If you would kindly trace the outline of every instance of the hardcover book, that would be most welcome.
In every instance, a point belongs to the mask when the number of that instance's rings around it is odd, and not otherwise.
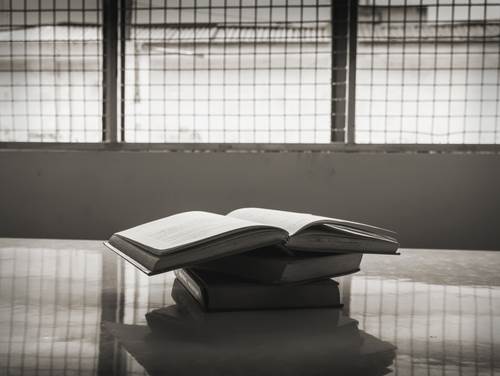
[[[278,337],[282,335],[287,336],[291,330],[298,334],[306,334],[311,335],[315,332],[334,332],[339,336],[344,332],[357,331],[358,322],[342,314],[342,310],[338,308],[301,308],[281,310],[247,310],[206,312],[195,298],[176,280],[172,289],[172,296],[176,304],[150,311],[146,315],[146,320],[153,333],[161,334],[167,332],[173,336],[178,335],[182,338],[197,341],[201,336],[211,341],[225,341],[239,337],[243,341],[272,332]]]
[[[337,283],[329,278],[304,284],[269,285],[244,281],[236,278],[213,272],[189,269],[179,269],[174,272],[177,278],[174,284],[181,284],[196,299],[203,309],[207,311],[234,310],[274,309],[299,308],[341,307],[339,287]]]
[[[301,213],[255,208],[242,208],[223,215],[197,211],[181,213],[147,223],[113,234],[105,245],[147,274],[151,275],[183,267],[190,266],[227,256],[273,245],[280,245],[288,249],[309,252],[344,253],[348,252],[367,253],[396,253],[399,244],[391,231],[361,223]]]
[[[265,248],[213,260],[194,266],[193,270],[204,270],[221,273],[256,282],[268,284],[275,284],[296,283],[351,274],[359,271],[362,255],[361,253],[337,253],[333,254],[304,252],[290,252],[276,246],[271,246]]]

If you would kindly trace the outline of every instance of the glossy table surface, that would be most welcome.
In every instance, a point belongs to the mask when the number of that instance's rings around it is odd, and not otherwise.
[[[360,273],[338,279],[344,304],[343,310],[310,310],[243,312],[202,315],[195,332],[204,325],[213,329],[210,336],[184,336],[183,332],[164,330],[153,341],[144,315],[150,311],[175,304],[170,295],[173,273],[148,277],[109,251],[99,241],[0,239],[0,375],[89,375],[93,374],[210,375],[342,375],[346,374],[451,375],[500,375],[500,252],[420,250],[401,250],[401,256],[364,255]],[[340,324],[339,317],[343,317],[343,322],[358,323],[357,327]]]

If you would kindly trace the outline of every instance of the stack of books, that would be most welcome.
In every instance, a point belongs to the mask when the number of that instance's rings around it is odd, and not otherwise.
[[[185,212],[151,222],[114,234],[105,245],[149,275],[175,270],[176,277],[171,291],[175,304],[146,313],[147,326],[105,323],[106,328],[151,375],[163,375],[166,369],[176,374],[302,375],[306,374],[383,375],[395,357],[394,346],[359,330],[357,321],[343,315],[338,284],[331,278],[359,271],[363,253],[396,254],[399,245],[393,232],[365,224],[301,213],[255,208],[237,209],[225,216],[204,212]]]
[[[396,254],[399,244],[392,231],[361,223],[309,214],[258,208],[242,208],[225,215],[197,211],[185,212],[134,227],[114,234],[105,245],[149,275],[175,270],[176,276],[173,292],[184,289],[198,302],[205,311],[233,311],[242,310],[340,307],[341,302],[338,284],[331,278],[359,271],[363,253]]]

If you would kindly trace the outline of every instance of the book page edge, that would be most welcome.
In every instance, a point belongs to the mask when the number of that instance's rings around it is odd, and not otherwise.
[[[149,276],[153,274],[153,272],[142,265],[124,253],[113,246],[107,241],[106,241],[102,243],[109,249],[130,263],[144,273]]]

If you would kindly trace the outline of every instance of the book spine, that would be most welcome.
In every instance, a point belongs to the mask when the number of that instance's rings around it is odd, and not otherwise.
[[[109,240],[110,241],[104,243],[107,247],[116,253],[139,269],[148,275],[152,275],[159,258],[156,256],[147,252],[117,236],[113,235]]]
[[[203,292],[199,286],[187,272],[183,269],[176,269],[174,272],[175,275],[182,284],[200,304],[204,307],[206,307],[206,303],[205,298]]]
[[[242,279],[272,284],[280,282],[285,267],[285,263],[275,260],[256,257],[245,254],[241,254],[215,260],[202,264],[196,265],[194,269],[201,269],[221,273],[226,275],[235,276]]]

